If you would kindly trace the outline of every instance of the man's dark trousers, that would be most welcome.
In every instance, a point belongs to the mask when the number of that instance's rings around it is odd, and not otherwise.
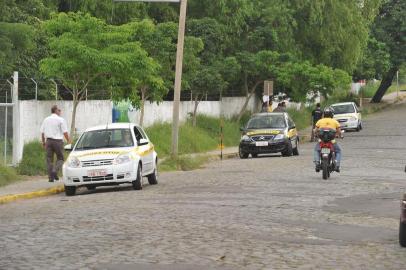
[[[63,140],[57,140],[48,138],[46,141],[47,166],[48,172],[48,176],[50,181],[54,180],[62,166],[64,162],[63,147]],[[53,161],[55,152],[57,159],[55,166],[54,167]]]

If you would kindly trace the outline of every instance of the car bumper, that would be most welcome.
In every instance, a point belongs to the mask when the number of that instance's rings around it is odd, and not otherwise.
[[[63,170],[63,181],[66,186],[73,186],[96,185],[102,185],[126,183],[136,180],[137,164],[131,162],[125,164],[106,166],[85,167],[77,168],[71,168],[64,165]],[[90,176],[92,171],[96,171],[105,170],[105,176]]]
[[[288,141],[280,141],[278,142],[268,142],[268,146],[256,146],[256,142],[240,142],[240,147],[243,152],[248,153],[254,154],[269,153],[276,153],[285,151],[288,145]]]
[[[354,121],[349,121],[341,123],[340,124],[341,129],[357,129],[359,126],[359,120],[352,120]]]

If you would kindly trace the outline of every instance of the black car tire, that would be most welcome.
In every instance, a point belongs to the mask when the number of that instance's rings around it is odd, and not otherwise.
[[[138,167],[137,172],[137,176],[136,180],[133,181],[132,184],[134,190],[142,190],[142,185],[141,181],[142,179],[141,168],[141,164],[139,164]]]
[[[148,175],[148,181],[150,185],[154,185],[158,184],[158,162],[155,163],[155,168],[152,174]]]
[[[249,154],[244,152],[241,147],[240,145],[239,150],[239,157],[242,159],[247,159],[249,155]]]
[[[299,139],[297,139],[296,142],[296,146],[292,151],[293,155],[298,156],[299,154]]]
[[[288,157],[293,155],[293,153],[292,144],[290,140],[289,141],[287,144],[286,149],[282,152],[282,156]]]
[[[400,220],[399,225],[399,242],[400,246],[405,247],[406,247],[406,223],[402,223]]]
[[[76,187],[74,186],[66,186],[65,184],[64,188],[66,196],[74,196],[76,193]]]

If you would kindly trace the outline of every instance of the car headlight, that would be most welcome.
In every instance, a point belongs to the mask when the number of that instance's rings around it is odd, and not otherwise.
[[[247,135],[243,135],[241,138],[242,141],[250,141],[251,140],[249,136]]]
[[[118,164],[123,164],[127,163],[131,161],[131,158],[129,154],[121,154],[123,155],[119,155],[115,160],[115,163]]]
[[[279,134],[275,136],[274,139],[275,140],[281,140],[285,139],[285,135],[283,134]]]
[[[81,164],[80,160],[76,157],[69,157],[67,162],[67,166],[71,168],[78,168],[82,165]]]
[[[358,120],[357,117],[352,116],[350,119],[350,121],[354,121]]]

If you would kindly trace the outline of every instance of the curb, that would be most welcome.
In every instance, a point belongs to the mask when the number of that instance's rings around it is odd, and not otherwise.
[[[55,187],[47,189],[34,191],[35,192],[30,192],[19,194],[10,195],[0,196],[0,205],[3,204],[9,203],[17,200],[24,199],[30,199],[34,198],[47,196],[57,194],[63,192],[64,192],[64,185],[60,185]]]

